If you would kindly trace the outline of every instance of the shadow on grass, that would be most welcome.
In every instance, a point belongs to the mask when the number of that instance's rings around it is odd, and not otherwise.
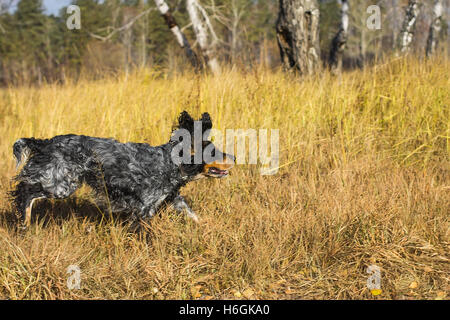
[[[87,199],[79,197],[73,197],[64,200],[48,199],[41,199],[35,202],[33,206],[31,218],[31,225],[38,224],[45,228],[55,224],[60,226],[66,221],[71,219],[86,220],[95,224],[102,224],[114,222],[121,224],[130,224],[131,232],[140,230],[130,218],[131,215],[126,213],[113,213],[112,215],[106,206],[100,206]],[[16,229],[20,223],[18,218],[14,209],[0,210],[0,225],[4,225],[9,229]]]

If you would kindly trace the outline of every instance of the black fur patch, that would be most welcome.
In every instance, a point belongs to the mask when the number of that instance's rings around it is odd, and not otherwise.
[[[63,135],[48,139],[42,140],[31,138],[21,138],[13,145],[13,153],[19,161],[25,149],[29,151],[29,156],[20,173],[15,178],[18,182],[15,190],[11,192],[15,205],[22,217],[26,208],[34,198],[42,197],[63,199],[71,195],[84,183],[96,191],[98,195],[107,196],[113,212],[130,212],[140,218],[151,217],[161,206],[166,204],[176,197],[179,193],[180,188],[202,172],[204,164],[182,164],[178,166],[173,163],[171,157],[171,152],[175,145],[171,142],[158,146],[153,146],[143,143],[121,143],[113,139],[99,138],[80,135]],[[179,117],[179,127],[193,132],[194,126],[194,120],[185,110]],[[205,130],[210,129],[212,124],[209,114],[204,113],[201,120]],[[191,143],[191,141],[181,141],[180,143]]]

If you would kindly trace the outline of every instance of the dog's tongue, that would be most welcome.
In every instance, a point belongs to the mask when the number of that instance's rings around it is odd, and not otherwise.
[[[222,174],[226,174],[226,170],[221,170],[217,168],[211,168],[211,172],[214,173],[224,175]]]

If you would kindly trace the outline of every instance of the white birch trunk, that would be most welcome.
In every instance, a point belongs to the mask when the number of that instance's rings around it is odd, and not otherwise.
[[[219,74],[221,70],[219,63],[215,54],[215,45],[217,38],[208,16],[206,12],[197,0],[186,0],[187,8],[194,31],[198,43],[205,61],[210,69],[214,74]]]
[[[195,53],[192,49],[187,39],[179,27],[171,13],[168,4],[163,0],[154,0],[157,7],[159,11],[165,20],[169,28],[174,35],[178,44],[184,49],[187,56],[189,60],[195,69],[199,69],[200,65],[197,57]]]
[[[411,49],[411,45],[413,41],[415,29],[416,22],[420,11],[419,4],[419,0],[409,0],[406,10],[405,17],[399,39],[400,42],[399,47],[401,53],[408,53]]]
[[[427,42],[426,53],[427,57],[431,56],[435,52],[437,48],[440,33],[442,26],[443,5],[442,0],[436,0],[434,4],[433,11],[433,15],[428,38]]]

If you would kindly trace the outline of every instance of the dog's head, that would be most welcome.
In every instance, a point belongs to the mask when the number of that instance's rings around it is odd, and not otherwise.
[[[174,145],[172,152],[172,161],[178,165],[182,174],[193,179],[205,177],[222,178],[227,176],[230,170],[234,165],[235,157],[227,154],[216,148],[212,142],[208,140],[209,135],[212,127],[212,122],[209,113],[203,113],[201,119],[196,121],[190,116],[188,112],[184,111],[179,115],[177,129],[173,132],[171,140]]]

